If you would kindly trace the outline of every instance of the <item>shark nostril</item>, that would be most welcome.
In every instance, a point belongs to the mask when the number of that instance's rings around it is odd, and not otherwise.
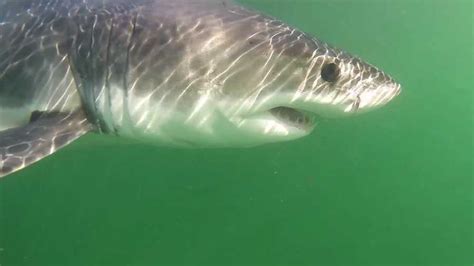
[[[360,95],[359,94],[356,98],[356,99],[354,103],[353,108],[354,112],[356,112],[360,109],[361,99]]]
[[[351,102],[353,103],[349,103],[345,110],[346,113],[356,113],[360,110],[361,106],[362,99],[360,95],[358,95],[354,97],[356,98]]]

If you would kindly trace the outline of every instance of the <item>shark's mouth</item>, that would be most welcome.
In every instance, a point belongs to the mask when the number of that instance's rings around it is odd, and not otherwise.
[[[308,112],[303,110],[293,108],[281,106],[270,109],[268,112],[270,114],[280,121],[288,126],[294,127],[306,131],[311,131],[316,125],[320,118],[317,114]]]
[[[252,112],[244,116],[237,116],[233,123],[242,130],[243,130],[251,134],[250,136],[258,138],[263,137],[269,142],[295,139],[306,136],[312,132],[322,118],[317,113],[296,107],[290,107],[281,105],[267,109],[262,109],[256,112]]]

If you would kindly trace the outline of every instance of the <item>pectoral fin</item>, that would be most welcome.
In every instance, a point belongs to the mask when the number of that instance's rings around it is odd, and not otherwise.
[[[87,120],[84,113],[80,111],[69,113],[62,113],[58,112],[48,113],[41,113],[35,112],[32,116],[30,123],[22,127],[14,128],[0,132],[0,178],[17,171],[32,164],[53,153],[59,149],[69,144],[92,129],[92,125]]]

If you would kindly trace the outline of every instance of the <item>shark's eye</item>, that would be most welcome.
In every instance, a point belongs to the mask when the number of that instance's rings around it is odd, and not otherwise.
[[[335,82],[338,80],[340,72],[340,70],[337,64],[333,63],[329,63],[324,65],[321,70],[321,76],[324,81],[329,82]]]

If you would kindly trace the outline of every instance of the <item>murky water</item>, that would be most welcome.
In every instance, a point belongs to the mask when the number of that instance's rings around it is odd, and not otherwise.
[[[90,135],[38,164],[0,182],[0,264],[5,265],[275,265],[350,265],[413,264],[472,265],[473,260],[473,88],[473,5],[471,0],[383,0],[339,0],[271,1],[248,0],[243,2],[286,21],[299,28],[364,58],[392,74],[404,87],[403,93],[397,100],[381,110],[358,117],[322,123],[313,135],[302,140],[250,149],[198,150],[181,150],[157,148],[101,136]]]

